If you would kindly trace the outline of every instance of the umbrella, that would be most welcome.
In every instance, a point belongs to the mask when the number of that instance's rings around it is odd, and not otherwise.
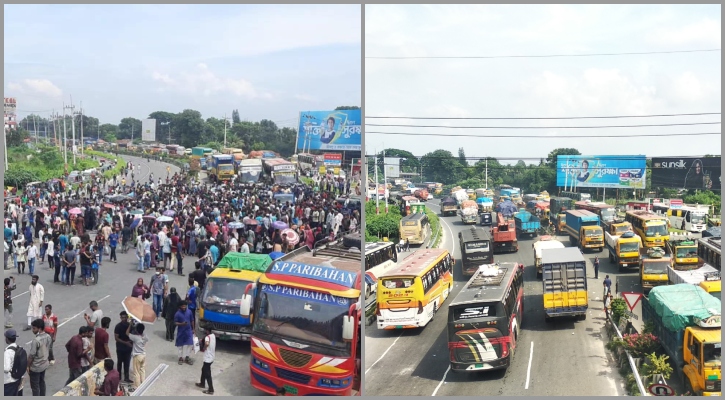
[[[149,323],[154,323],[156,319],[156,315],[152,305],[139,298],[128,296],[122,301],[122,305],[130,317],[140,322]]]
[[[105,208],[108,208],[112,209],[116,207],[112,204],[106,203],[104,205]]]
[[[272,260],[275,260],[285,255],[285,253],[281,252],[273,252],[269,253],[269,255]]]
[[[172,217],[175,216],[176,212],[173,210],[168,210],[164,212],[163,215],[166,216]]]
[[[159,222],[169,222],[173,221],[173,218],[165,215],[160,217],[156,220]]]
[[[131,229],[135,229],[140,223],[141,219],[139,218],[133,220],[130,226]]]
[[[47,214],[48,212],[49,211],[47,207],[43,207],[36,210],[44,214]]]
[[[273,228],[283,230],[288,228],[288,225],[285,223],[281,221],[275,221],[272,225]]]
[[[296,231],[295,231],[291,229],[284,229],[281,233],[287,235],[287,239],[290,245],[294,246],[294,245],[298,244],[300,239],[299,236]]]
[[[243,227],[243,224],[239,222],[232,222],[228,224],[228,227],[231,229],[238,229]]]
[[[76,208],[73,208],[68,211],[70,215],[71,214],[81,214],[82,212],[83,211],[79,208],[75,207]]]
[[[130,214],[135,215],[143,215],[144,211],[139,209],[137,209],[132,211],[131,210]]]
[[[157,217],[153,215],[150,214],[148,215],[143,216],[144,219],[156,219]]]

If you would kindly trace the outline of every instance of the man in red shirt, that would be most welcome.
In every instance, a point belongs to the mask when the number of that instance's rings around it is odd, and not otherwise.
[[[94,359],[95,357],[94,364],[96,364],[110,357],[110,351],[108,346],[109,340],[109,335],[107,330],[110,326],[111,318],[109,317],[103,317],[101,320],[101,328],[96,328],[95,332]]]
[[[65,346],[68,353],[69,378],[66,383],[66,386],[82,375],[81,358],[85,357],[85,354],[83,350],[83,344],[82,335],[84,335],[86,331],[86,325],[79,328],[79,334],[72,336]]]
[[[179,231],[175,230],[173,235],[171,238],[172,243],[171,245],[172,263],[172,267],[174,264],[173,260],[177,261],[176,262],[177,270],[178,275],[184,276],[183,271],[182,252],[180,248],[181,244],[179,236]]]
[[[48,304],[45,307],[45,313],[42,318],[44,325],[44,331],[52,338],[51,344],[49,347],[49,358],[50,365],[54,365],[55,361],[53,351],[53,345],[56,339],[58,328],[58,318],[53,314],[52,309],[52,305]]]
[[[102,386],[94,391],[94,394],[98,396],[115,396],[118,392],[119,388],[120,376],[119,372],[114,368],[114,361],[111,359],[104,359],[104,367],[106,374]]]

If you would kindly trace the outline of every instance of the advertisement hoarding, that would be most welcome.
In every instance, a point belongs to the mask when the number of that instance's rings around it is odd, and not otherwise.
[[[361,121],[361,110],[316,111],[309,111],[301,112],[297,148],[304,151],[315,150],[361,151],[362,126]]]
[[[342,163],[342,154],[340,153],[325,153],[323,157],[323,162],[325,166],[332,167],[341,167]]]
[[[147,142],[152,142],[156,141],[156,119],[144,119],[142,122],[142,141]]]
[[[685,158],[660,158],[652,157],[652,178],[651,183],[653,187],[680,189],[721,190],[721,157]]]
[[[646,159],[644,155],[614,155],[608,156],[594,155],[590,156],[578,155],[558,155],[557,160],[557,186],[568,188],[611,188],[644,189],[646,185]]]
[[[385,157],[384,162],[386,177],[389,178],[400,178],[400,157]]]

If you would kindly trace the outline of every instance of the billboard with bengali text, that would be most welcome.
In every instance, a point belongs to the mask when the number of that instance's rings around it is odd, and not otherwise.
[[[152,142],[156,141],[156,119],[144,119],[142,122],[142,141],[147,142]]]
[[[315,150],[356,151],[361,151],[362,128],[361,119],[361,110],[315,111],[305,111],[300,113],[300,123],[298,137],[297,148],[304,151]]]
[[[642,189],[646,188],[646,157],[642,155],[613,155],[609,156],[595,155],[558,155],[557,160],[557,186],[568,188],[611,188]]]
[[[652,176],[651,183],[653,187],[681,189],[721,190],[721,157],[669,157],[665,158],[661,157],[652,157]]]
[[[323,162],[325,166],[332,167],[341,167],[342,165],[342,154],[340,153],[325,153],[323,157]]]

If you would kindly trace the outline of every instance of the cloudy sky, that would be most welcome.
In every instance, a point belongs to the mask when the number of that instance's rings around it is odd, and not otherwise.
[[[432,56],[504,56],[644,52],[719,49],[721,40],[721,5],[544,5],[540,6],[520,5],[367,5],[365,30],[365,112],[366,116],[445,117],[560,117],[706,113],[719,113],[721,105],[721,52],[580,57],[468,59],[373,59],[369,57]],[[369,124],[469,126],[570,126],[625,125],[720,122],[720,115],[681,117],[563,120],[439,120],[366,119],[366,153],[371,154],[384,148],[403,148],[418,156],[437,149],[445,149],[457,154],[458,147],[464,147],[468,156],[539,158],[559,147],[575,147],[584,154],[642,154],[653,156],[720,154],[721,136],[603,138],[599,135],[616,135],[720,132],[721,125],[704,125],[634,128],[580,129],[461,129],[373,126]],[[501,135],[534,135],[538,138],[519,138],[445,137],[446,134]],[[436,133],[441,137],[406,136],[370,133],[375,132]],[[590,138],[556,138],[565,135],[586,135]]]
[[[230,116],[233,109],[239,109],[241,118],[256,121],[264,118],[276,121],[283,126],[295,126],[300,111],[333,109],[342,105],[361,105],[361,9],[359,5],[325,6],[187,5],[5,5],[4,93],[6,97],[16,97],[20,118],[37,109],[43,116],[60,110],[65,99],[68,104],[71,94],[76,105],[81,101],[87,114],[100,118],[102,123],[117,123],[124,117],[146,118],[153,111],[179,112],[186,108],[197,109],[205,118]]]

